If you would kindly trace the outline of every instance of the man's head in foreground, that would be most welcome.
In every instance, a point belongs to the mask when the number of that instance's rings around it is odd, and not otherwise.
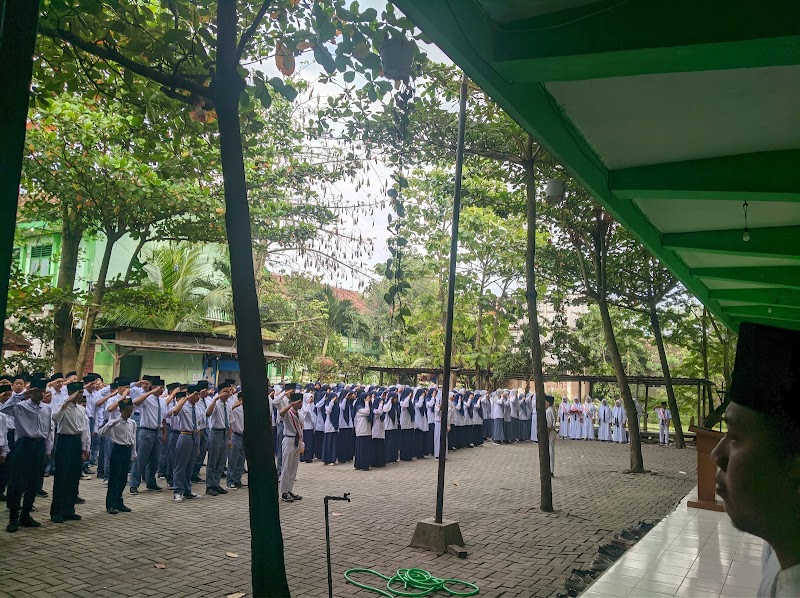
[[[752,324],[742,323],[731,385],[731,401],[725,414],[728,431],[712,453],[712,458],[719,468],[717,475],[717,492],[725,502],[726,509],[733,523],[742,530],[762,538],[772,546],[784,569],[800,562],[800,332]]]

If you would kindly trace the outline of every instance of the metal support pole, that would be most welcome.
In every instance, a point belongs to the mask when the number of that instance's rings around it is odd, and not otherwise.
[[[648,431],[648,416],[649,414],[648,409],[649,389],[649,385],[645,384],[645,397],[644,420],[644,428],[645,432]]]
[[[324,503],[325,530],[326,538],[327,565],[328,587],[328,592],[329,598],[333,598],[332,583],[331,553],[330,548],[329,512],[329,500],[345,501],[350,502],[349,493],[345,493],[342,497],[334,496],[324,496]]]
[[[457,261],[458,232],[461,202],[461,190],[464,150],[464,145],[466,118],[466,106],[468,90],[468,78],[463,73],[460,91],[460,103],[455,174],[454,199],[451,238],[445,335],[443,384],[441,402],[441,427],[437,487],[435,523],[442,523],[443,515],[443,500],[447,447],[448,397],[450,389],[454,304],[454,297]]]

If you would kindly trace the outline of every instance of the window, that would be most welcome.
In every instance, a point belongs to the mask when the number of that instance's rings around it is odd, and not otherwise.
[[[30,275],[45,276],[50,276],[50,259],[52,255],[52,245],[38,245],[31,247],[31,255],[29,271]]]

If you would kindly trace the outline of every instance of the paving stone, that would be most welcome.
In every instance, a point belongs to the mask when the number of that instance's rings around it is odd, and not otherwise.
[[[447,464],[444,517],[458,520],[469,557],[462,559],[408,547],[417,521],[434,515],[438,464],[433,458],[359,473],[349,466],[325,467],[318,463],[300,464],[295,491],[305,496],[302,502],[280,506],[290,588],[295,598],[327,596],[323,496],[351,492],[352,503],[331,502],[331,534],[334,593],[337,598],[373,595],[345,583],[341,574],[349,567],[368,566],[388,575],[400,568],[419,566],[438,576],[476,581],[486,598],[548,597],[562,590],[564,577],[570,569],[588,565],[598,544],[608,542],[615,532],[642,519],[659,519],[668,513],[695,485],[696,451],[643,446],[645,466],[658,475],[633,475],[621,473],[629,464],[628,446],[558,440],[556,448],[556,477],[553,481],[554,513],[540,513],[537,446],[529,443],[452,451]],[[250,590],[250,539],[247,491],[172,505],[170,492],[124,495],[133,513],[109,516],[104,509],[105,488],[97,478],[82,482],[80,492],[88,504],[77,507],[84,520],[57,525],[48,520],[49,500],[36,499],[42,528],[9,534],[0,530],[0,596],[221,596]],[[52,478],[45,479],[45,490],[52,490]],[[166,570],[155,569],[154,563],[166,563]],[[237,553],[239,558],[226,558],[225,551]]]

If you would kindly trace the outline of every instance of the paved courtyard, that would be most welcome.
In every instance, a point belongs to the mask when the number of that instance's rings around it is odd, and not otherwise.
[[[448,462],[444,517],[459,520],[469,555],[466,561],[407,547],[417,520],[434,515],[437,462],[430,457],[420,462],[392,464],[381,470],[356,471],[349,465],[300,464],[296,492],[305,496],[302,502],[282,506],[281,515],[291,587],[294,598],[327,596],[323,496],[350,492],[353,503],[331,502],[331,527],[335,597],[376,595],[343,583],[342,571],[352,566],[369,567],[387,574],[398,568],[421,567],[438,576],[467,579],[479,585],[484,597],[548,597],[562,591],[563,577],[573,567],[587,565],[598,544],[609,540],[614,532],[639,520],[659,518],[668,513],[695,485],[695,451],[643,446],[645,465],[653,473],[635,476],[621,473],[628,463],[628,447],[595,442],[559,441],[556,447],[556,476],[553,486],[556,513],[539,513],[538,463],[535,444],[486,447],[453,451]],[[48,520],[49,499],[37,499],[40,530],[23,529],[12,535],[0,530],[0,596],[221,596],[248,591],[250,554],[247,491],[173,505],[169,491],[125,497],[133,513],[110,516],[103,509],[104,486],[95,478],[81,483],[81,494],[88,503],[77,508],[84,521],[55,525]],[[53,478],[46,479],[45,487],[49,492]]]

